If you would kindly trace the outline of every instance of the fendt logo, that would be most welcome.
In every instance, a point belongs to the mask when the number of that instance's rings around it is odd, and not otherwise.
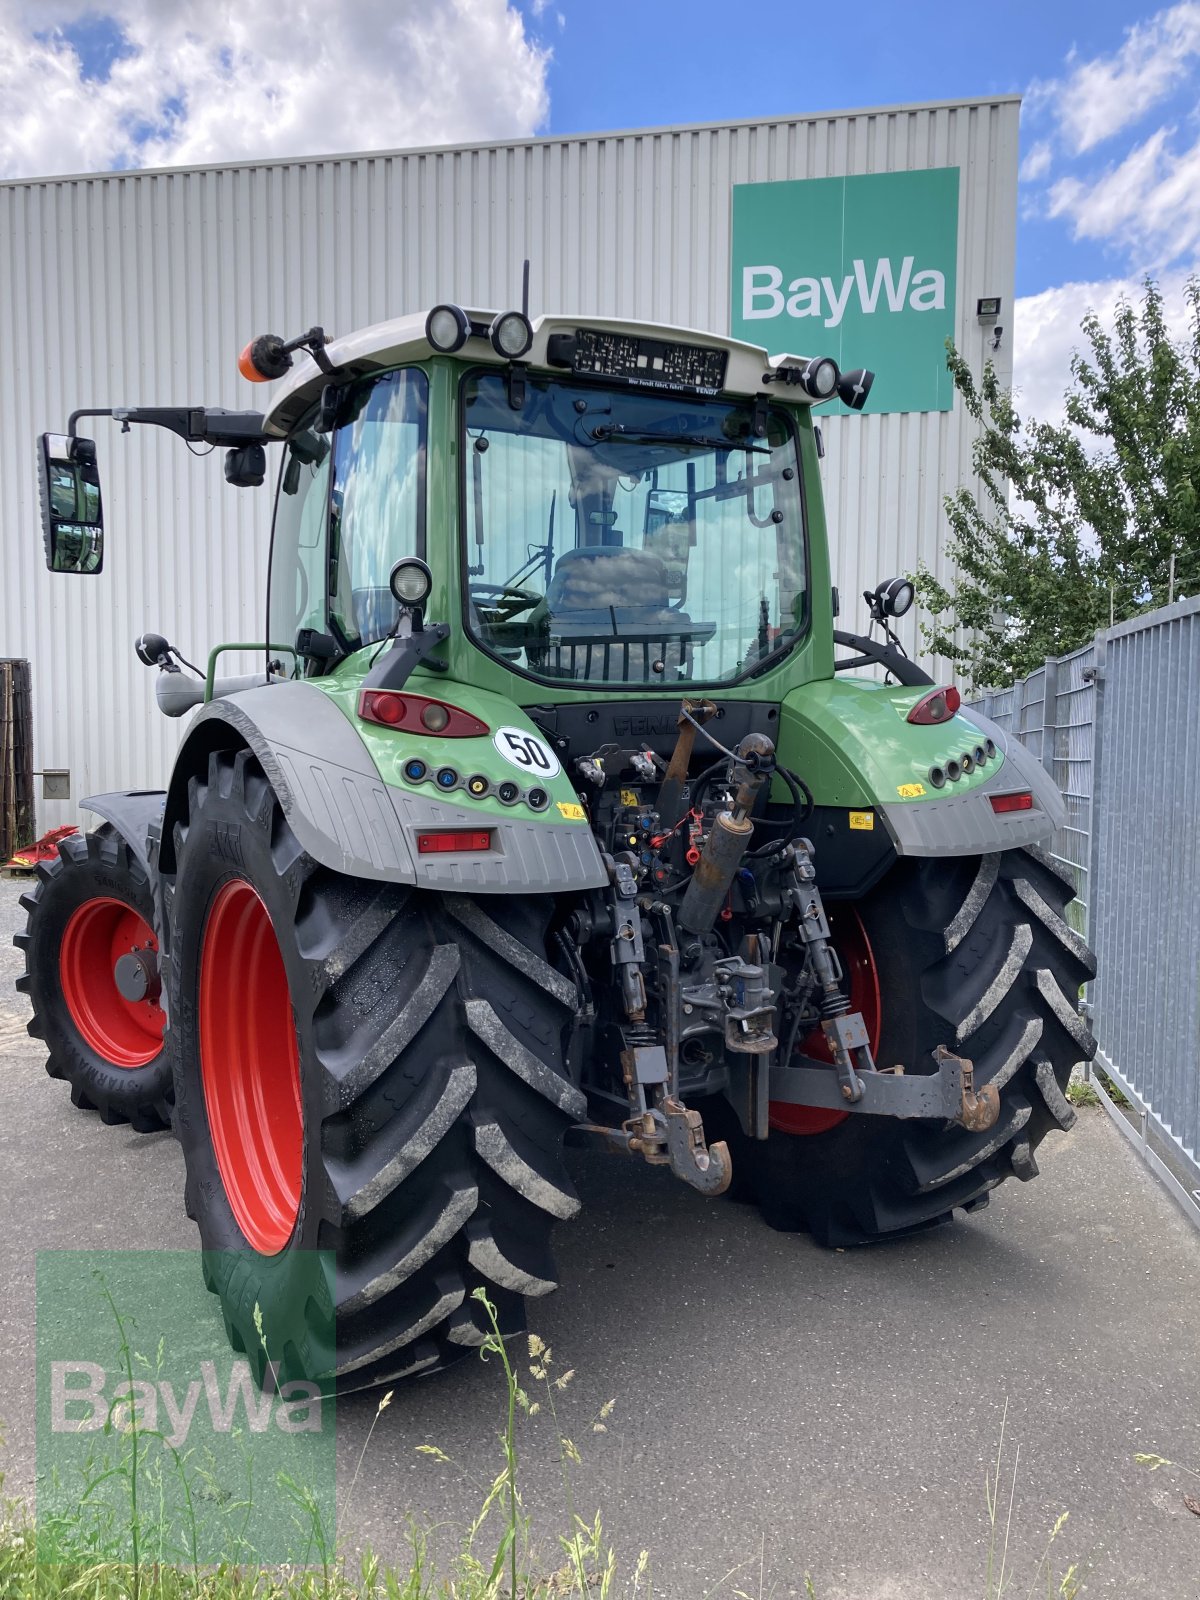
[[[734,186],[731,332],[778,355],[833,356],[844,370],[868,366],[877,377],[865,409],[869,412],[947,410],[953,405],[953,387],[946,365],[945,340],[954,334],[958,220],[958,168],[745,184]]]

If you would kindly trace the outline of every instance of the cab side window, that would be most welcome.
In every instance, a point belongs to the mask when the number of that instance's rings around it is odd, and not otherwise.
[[[328,574],[331,624],[345,647],[354,648],[385,638],[397,622],[397,608],[388,584],[391,568],[400,557],[424,552],[428,381],[421,369],[411,368],[384,373],[350,390],[334,439]]]
[[[273,646],[293,646],[301,628],[326,632],[325,552],[331,455],[329,439],[308,428],[297,431],[286,444],[277,497],[270,563],[268,599],[268,639]]]

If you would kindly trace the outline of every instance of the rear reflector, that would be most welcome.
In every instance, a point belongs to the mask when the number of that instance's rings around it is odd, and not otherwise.
[[[961,699],[959,690],[952,686],[933,689],[925,694],[913,706],[906,717],[907,723],[919,725],[937,725],[947,721],[960,709]]]
[[[1006,794],[995,794],[989,797],[993,811],[999,814],[1033,810],[1033,798],[1031,792],[1026,791]]]
[[[490,851],[492,838],[491,829],[477,830],[442,830],[430,832],[422,832],[417,835],[418,854],[473,852]]]

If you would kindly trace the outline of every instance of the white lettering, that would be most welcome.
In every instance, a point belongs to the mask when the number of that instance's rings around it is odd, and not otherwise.
[[[926,269],[915,274],[912,279],[912,292],[909,298],[909,306],[916,311],[935,309],[941,310],[945,309],[945,278],[943,273],[935,269]]]
[[[742,314],[744,321],[778,316],[784,308],[784,297],[780,290],[783,275],[778,267],[767,265],[743,268]],[[759,309],[758,302],[767,297],[768,303],[766,309]]]
[[[158,1394],[155,1384],[147,1380],[133,1380],[115,1389],[110,1412],[112,1426],[125,1434],[135,1430],[139,1432],[157,1432],[157,1416]]]
[[[853,281],[850,277],[844,278],[840,297],[834,289],[833,280],[827,277],[821,279],[832,315],[825,318],[824,327],[837,327],[842,319],[849,296]]]
[[[821,284],[816,278],[802,277],[793,280],[789,285],[789,297],[786,304],[786,309],[789,316],[796,318],[821,315]]]
[[[295,1380],[283,1384],[280,1389],[281,1404],[277,1417],[277,1424],[281,1431],[292,1433],[307,1432],[322,1432],[322,1416],[321,1412],[322,1394],[318,1385],[307,1381]]]
[[[231,1432],[239,1396],[243,1402],[251,1432],[260,1433],[265,1431],[269,1424],[273,1398],[271,1394],[259,1394],[256,1404],[248,1360],[238,1359],[233,1364],[228,1388],[223,1401],[219,1391],[215,1367],[213,1361],[201,1361],[201,1371],[213,1429],[219,1432]]]
[[[102,1402],[106,1373],[99,1364],[88,1362],[51,1362],[51,1431],[55,1433],[97,1431],[103,1427],[107,1418],[107,1408]],[[90,1405],[90,1416],[80,1419],[67,1416],[67,1405],[74,1402]],[[87,1388],[67,1387],[69,1375],[79,1375],[88,1378]]]
[[[856,259],[853,264],[861,308],[865,314],[874,314],[881,287],[885,287],[890,310],[898,313],[903,307],[914,262],[913,256],[907,256],[903,259],[899,285],[894,281],[891,260],[883,257],[877,262],[874,279],[871,289],[867,289],[865,263],[862,259]]]
[[[172,1431],[165,1436],[165,1441],[171,1448],[180,1448],[186,1440],[198,1401],[201,1385],[199,1381],[193,1381],[188,1387],[181,1407],[177,1404],[172,1384],[165,1381],[160,1384],[161,1395]]]

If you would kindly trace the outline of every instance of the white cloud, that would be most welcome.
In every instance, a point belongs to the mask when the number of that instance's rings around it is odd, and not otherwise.
[[[1194,256],[1200,248],[1200,140],[1180,150],[1171,146],[1172,128],[1160,128],[1097,179],[1063,178],[1052,186],[1049,196],[1049,215],[1069,219],[1075,237],[1107,241],[1120,248],[1140,272]]]
[[[1149,110],[1163,101],[1189,75],[1192,59],[1200,54],[1200,2],[1185,0],[1128,29],[1121,47],[1111,55],[1080,61],[1073,55],[1067,59],[1069,70],[1063,78],[1032,84],[1029,97],[1033,108],[1050,108],[1069,147],[1077,154],[1086,151],[1125,128],[1135,125]]]
[[[1019,176],[1022,182],[1034,181],[1046,175],[1052,164],[1052,151],[1048,141],[1039,141],[1033,145],[1021,164]]]
[[[527,37],[522,16],[504,0],[292,0],[284,6],[272,0],[118,0],[0,0],[0,176],[31,176],[128,166],[187,164],[526,136],[541,127],[548,113],[546,70],[549,54]],[[83,78],[83,65],[68,36],[74,23],[102,15],[121,29],[128,52],[114,62],[105,80]]]
[[[1102,324],[1111,328],[1117,303],[1123,299],[1140,305],[1143,284],[1135,278],[1115,278],[1101,281],[1068,283],[1016,300],[1014,327],[1014,389],[1020,414],[1046,423],[1061,423],[1064,418],[1064,395],[1071,383],[1070,358],[1076,350],[1087,352],[1089,345],[1080,325],[1085,314],[1094,309]],[[1182,293],[1184,274],[1174,273],[1161,278],[1166,326],[1173,337],[1183,339],[1188,332],[1187,309]]]

